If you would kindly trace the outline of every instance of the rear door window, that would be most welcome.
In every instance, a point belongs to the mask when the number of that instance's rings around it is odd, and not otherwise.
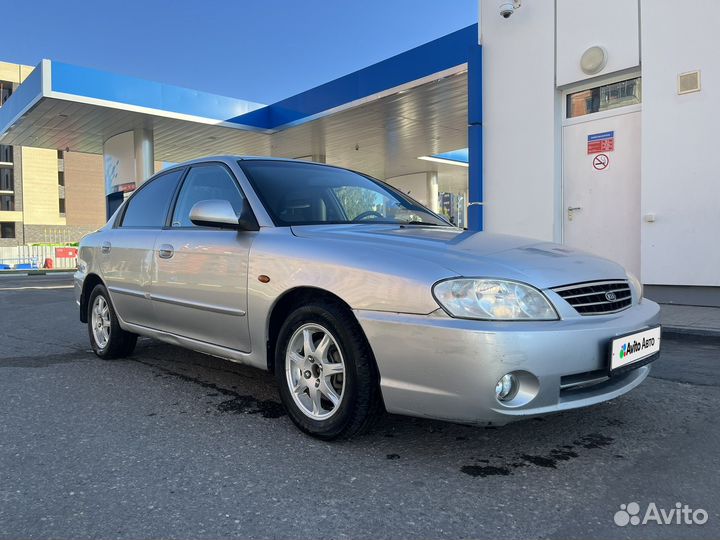
[[[126,228],[162,228],[165,224],[171,202],[184,169],[177,169],[157,177],[146,184],[141,186],[138,191],[129,201],[122,220],[121,227]]]

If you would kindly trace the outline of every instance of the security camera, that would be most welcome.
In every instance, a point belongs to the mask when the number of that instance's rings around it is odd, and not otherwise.
[[[506,19],[512,16],[516,9],[519,9],[521,6],[521,2],[518,0],[511,2],[504,2],[500,4],[499,8],[499,12],[502,17]]]

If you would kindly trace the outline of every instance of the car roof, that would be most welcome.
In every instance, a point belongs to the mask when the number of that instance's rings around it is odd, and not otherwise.
[[[173,164],[154,173],[151,178],[154,178],[165,172],[195,164],[218,162],[231,166],[239,161],[251,161],[256,160],[301,163],[310,165],[340,169],[357,173],[363,175],[363,173],[337,165],[315,162],[304,159],[297,159],[267,156],[241,155],[213,155],[194,159],[179,163]]]
[[[302,159],[296,159],[266,156],[244,155],[215,155],[211,156],[207,156],[190,160],[180,163],[174,164],[167,169],[194,164],[214,161],[229,162],[259,160],[264,160],[283,161],[304,163],[320,165],[326,165],[326,164],[309,161]]]

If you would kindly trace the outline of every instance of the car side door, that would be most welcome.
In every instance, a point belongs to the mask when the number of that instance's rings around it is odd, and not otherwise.
[[[237,214],[241,212],[245,197],[234,175],[226,165],[218,162],[209,162],[191,166],[179,190],[169,225],[159,232],[155,241],[155,272],[151,289],[151,296],[154,314],[162,331],[244,352],[251,351],[247,310],[247,297],[248,261],[251,244],[257,232],[195,226],[190,219],[190,211],[197,202],[208,200],[228,200]]]
[[[154,325],[149,297],[154,261],[153,255],[156,237],[164,225],[176,190],[185,169],[178,168],[156,176],[141,185],[125,204],[113,228],[108,231],[108,235],[101,241],[99,257],[102,276],[108,289],[114,306],[120,318],[129,323],[150,327]]]

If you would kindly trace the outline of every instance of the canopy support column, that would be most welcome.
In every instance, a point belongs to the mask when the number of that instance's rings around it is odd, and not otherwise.
[[[469,159],[468,184],[469,195],[468,214],[468,230],[483,230],[483,207],[484,203],[483,192],[483,143],[482,112],[482,49],[481,45],[474,45],[470,53],[468,63],[468,137]]]
[[[114,135],[105,141],[103,145],[103,152],[107,219],[111,217],[122,203],[126,194],[133,191],[154,174],[154,136],[152,128],[138,127],[133,130]]]

